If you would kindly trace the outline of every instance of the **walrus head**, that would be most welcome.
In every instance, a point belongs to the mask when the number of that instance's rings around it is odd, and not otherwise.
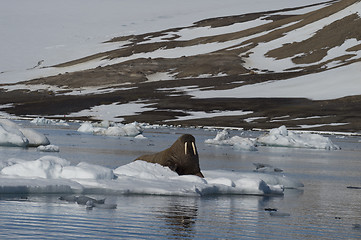
[[[169,149],[171,153],[172,160],[176,163],[176,167],[174,171],[175,171],[180,175],[196,175],[203,178],[204,177],[200,170],[199,163],[199,158],[197,150],[195,143],[195,138],[189,134],[185,134],[180,137],[177,140]]]
[[[199,158],[195,142],[195,138],[189,134],[184,134],[175,141],[172,146],[165,150],[158,153],[153,154],[149,155],[143,155],[135,160],[143,160],[148,162],[157,163],[168,167],[172,170],[176,172],[180,175],[196,175],[203,178],[204,177],[200,170],[199,163]]]

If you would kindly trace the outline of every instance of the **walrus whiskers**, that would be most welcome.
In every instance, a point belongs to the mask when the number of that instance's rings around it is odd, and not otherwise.
[[[197,155],[196,148],[194,142],[192,142],[192,144],[194,155]]]
[[[185,144],[185,155],[187,155],[187,142],[185,142],[184,146]]]

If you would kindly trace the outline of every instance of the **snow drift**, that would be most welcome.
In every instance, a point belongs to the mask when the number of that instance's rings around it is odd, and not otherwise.
[[[84,193],[90,191],[94,193],[131,194],[172,195],[199,196],[213,194],[240,194],[263,195],[283,195],[283,188],[295,188],[302,187],[303,184],[282,175],[257,173],[244,173],[220,170],[204,171],[205,178],[201,178],[191,175],[186,175],[180,176],[166,167],[156,164],[140,161],[136,161],[114,169],[82,162],[73,167],[68,160],[52,156],[45,156],[33,161],[27,161],[19,159],[0,160],[0,193]]]
[[[50,144],[48,138],[42,134],[34,130],[26,128],[22,128],[15,123],[9,120],[5,119],[0,119],[0,146],[4,146],[27,147],[34,147],[42,145],[46,145]]]

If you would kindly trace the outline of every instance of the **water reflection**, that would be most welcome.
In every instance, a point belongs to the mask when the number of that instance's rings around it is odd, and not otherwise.
[[[158,213],[160,213],[159,217],[165,221],[165,226],[168,231],[168,235],[175,237],[188,238],[192,238],[194,235],[194,225],[196,221],[198,214],[198,204],[199,198],[175,197],[170,197],[166,199],[165,198],[167,206],[163,208],[158,208]]]
[[[278,204],[284,198],[280,197],[275,198],[271,197],[249,196],[234,195],[232,196],[212,196],[199,198],[179,197],[164,197],[160,199],[165,205],[157,208],[156,212],[157,218],[164,221],[163,230],[170,238],[188,238],[212,236],[225,236],[229,235],[240,236],[246,236],[253,232],[257,231],[258,225],[264,221],[265,210],[263,209],[273,205],[275,200]]]

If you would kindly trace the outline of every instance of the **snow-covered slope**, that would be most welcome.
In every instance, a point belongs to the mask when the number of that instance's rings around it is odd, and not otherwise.
[[[13,95],[26,98],[28,93],[19,89],[30,90],[34,102],[21,100],[26,104],[5,105],[4,111],[17,115],[39,115],[66,116],[72,118],[89,118],[99,120],[165,122],[194,124],[202,119],[202,125],[213,123],[210,118],[218,119],[227,113],[227,117],[213,125],[225,125],[255,127],[276,127],[271,124],[274,119],[288,115],[288,120],[307,118],[310,126],[324,126],[355,131],[361,129],[356,120],[360,101],[361,45],[360,31],[361,15],[361,2],[357,0],[347,0],[323,2],[315,1],[259,1],[249,4],[245,1],[229,1],[221,4],[216,1],[187,2],[177,9],[172,7],[169,2],[158,0],[149,11],[134,10],[139,17],[136,22],[133,17],[125,18],[133,12],[117,17],[112,8],[132,9],[132,4],[121,6],[116,0],[102,6],[101,10],[108,13],[93,24],[90,12],[83,15],[89,22],[80,22],[82,42],[75,44],[69,40],[69,45],[62,46],[72,52],[64,58],[56,54],[60,49],[56,49],[50,54],[57,57],[37,63],[32,59],[34,67],[21,68],[6,67],[0,75],[0,83],[16,83],[0,85],[0,90],[5,97],[0,104],[12,104]],[[120,106],[136,102],[137,110],[124,112]],[[281,98],[294,99],[291,113],[287,104],[280,105]],[[44,95],[62,107],[50,107],[44,100]],[[82,7],[80,0],[73,10],[68,13],[74,17]],[[93,29],[103,20],[106,28],[98,32]],[[324,108],[319,122],[314,117],[320,108]],[[92,10],[100,3],[94,0],[92,5],[87,5],[86,9]],[[65,12],[69,10],[65,3],[59,3]],[[88,46],[84,38],[87,34],[91,35]],[[299,128],[302,124],[291,122],[291,126]],[[70,101],[78,103],[71,106],[63,107]],[[8,25],[2,25],[3,31],[10,31]],[[60,16],[54,16],[53,21],[62,21]],[[249,104],[248,99],[253,99],[258,103]],[[9,57],[14,53],[6,47]],[[6,1],[5,7],[15,7]],[[74,28],[69,35],[76,36]],[[2,18],[11,19],[6,13]],[[146,2],[139,0],[143,5],[148,6]],[[149,19],[152,14],[159,17]],[[47,32],[56,30],[48,27]],[[237,123],[236,117],[243,119]],[[258,119],[251,122],[245,119]],[[80,51],[71,51],[75,47]],[[35,4],[43,3],[39,0]]]
[[[0,4],[0,51],[3,56],[0,60],[0,72],[11,72],[8,76],[35,67],[41,61],[41,66],[49,66],[72,60],[102,51],[117,48],[118,44],[100,44],[103,42],[120,35],[139,34],[190,25],[194,22],[207,18],[248,13],[253,12],[272,10],[289,7],[300,6],[317,2],[317,0],[290,1],[278,0],[268,4],[261,0],[254,1],[253,4],[245,4],[245,1],[230,0],[226,2],[220,2],[215,0],[195,1],[186,0],[181,3],[175,1],[159,0],[148,1],[144,0],[123,1],[111,0],[106,2],[99,0],[79,0],[75,1],[69,0],[60,1],[34,0],[30,2],[26,0],[3,0]],[[1,77],[1,82],[20,81],[25,79],[16,79],[9,77]]]

